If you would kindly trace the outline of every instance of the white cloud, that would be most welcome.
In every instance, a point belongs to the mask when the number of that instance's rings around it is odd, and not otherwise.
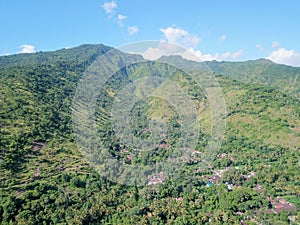
[[[113,1],[109,2],[105,2],[102,6],[103,10],[104,9],[106,13],[107,14],[111,16],[115,14],[115,9],[117,8],[117,4]]]
[[[200,38],[195,35],[191,34],[187,31],[183,29],[174,27],[168,27],[164,29],[162,27],[160,30],[164,35],[167,42],[181,45],[188,49],[186,49],[171,47],[173,45],[169,45],[167,48],[164,46],[160,46],[157,48],[150,48],[142,55],[148,59],[156,59],[164,55],[168,56],[169,55],[181,55],[183,58],[196,61],[210,61],[212,60],[223,61],[238,60],[242,55],[244,51],[241,50],[234,52],[217,53],[213,54],[207,53],[203,53],[199,50],[195,50],[195,48],[200,41]],[[220,41],[225,41],[227,37],[225,34],[220,36]]]
[[[196,61],[210,61],[214,60],[219,61],[232,61],[237,60],[243,55],[243,51],[241,50],[239,50],[235,52],[230,52],[210,54],[210,53],[205,54],[200,51],[201,50],[196,50],[192,48],[191,48],[183,54],[183,56],[184,58]]]
[[[292,49],[290,50],[288,50],[284,48],[279,48],[273,51],[272,51],[268,57],[268,59],[272,60],[272,61],[280,64],[284,64],[294,66],[300,67],[300,53],[299,53]]]
[[[224,34],[220,36],[220,41],[225,41],[227,38],[228,37]]]
[[[205,54],[200,51],[201,50],[196,50],[192,48],[191,48],[187,50],[182,54],[182,57],[186,59],[200,62],[203,61],[210,61],[214,60],[214,58],[212,54]]]
[[[138,32],[138,27],[136,26],[132,26],[128,27],[128,30],[127,30],[130,35],[132,35]]]
[[[141,53],[140,54],[146,59],[151,60],[155,60],[161,57],[162,56],[178,55],[182,55],[185,50],[185,49],[176,45],[161,41],[157,47],[149,47],[145,52]]]
[[[12,54],[5,52],[4,52],[2,53],[0,53],[0,56],[7,56]]]
[[[161,57],[162,56],[179,55],[186,59],[200,62],[203,61],[213,61],[211,60],[224,61],[237,60],[242,56],[243,52],[244,51],[240,50],[235,52],[217,53],[215,54],[204,53],[199,50],[196,50],[193,48],[186,49],[176,45],[167,43],[165,42],[160,42],[158,46],[156,47],[149,47],[145,52],[141,53],[144,58],[150,60],[155,60]]]
[[[259,51],[264,51],[264,49],[262,45],[258,44],[255,46]]]
[[[280,47],[280,43],[277,41],[273,41],[272,44],[272,48],[275,49],[276,49]]]
[[[180,28],[170,27],[166,27],[168,28],[161,28],[160,31],[164,34],[166,41],[170,42],[171,43],[175,43],[189,48],[190,47],[195,47],[200,42],[200,38],[195,35],[191,34],[185,30],[184,30]]]
[[[117,21],[117,23],[121,26],[125,25],[123,23],[123,19],[124,21],[127,17],[127,16],[120,14],[118,14]]]
[[[35,51],[35,46],[26,44],[20,46],[21,49],[22,50],[17,53],[34,53]]]

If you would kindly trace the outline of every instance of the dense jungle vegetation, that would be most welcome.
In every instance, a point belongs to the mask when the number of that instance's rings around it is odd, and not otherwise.
[[[226,103],[226,129],[224,141],[210,165],[203,169],[198,169],[210,135],[211,111],[207,97],[190,75],[165,63],[152,61],[128,66],[113,75],[98,95],[96,112],[97,129],[106,149],[113,157],[126,164],[133,165],[151,165],[168,159],[177,145],[181,122],[175,108],[165,100],[155,97],[150,97],[135,104],[131,111],[132,120],[128,129],[133,131],[136,137],[147,139],[150,120],[165,124],[166,131],[157,148],[143,154],[135,153],[130,147],[122,145],[113,130],[110,118],[114,100],[122,88],[143,76],[157,76],[166,77],[175,82],[191,97],[199,116],[200,133],[192,156],[174,176],[164,179],[160,178],[158,184],[135,185],[129,186],[111,181],[100,175],[82,154],[78,147],[73,131],[72,118],[73,99],[79,82],[87,68],[101,55],[112,49],[103,45],[83,45],[78,47],[50,52],[40,52],[32,54],[22,54],[0,57],[0,224],[241,224],[241,220],[247,224],[300,224],[300,106],[299,92],[300,82],[300,68],[279,65],[263,59],[245,62],[206,62],[221,86]],[[114,60],[131,56],[121,52]],[[281,204],[283,198],[286,202]]]

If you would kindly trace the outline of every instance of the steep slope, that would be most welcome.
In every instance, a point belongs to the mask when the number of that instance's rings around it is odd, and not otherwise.
[[[215,223],[237,223],[250,217],[273,224],[277,221],[288,222],[286,214],[263,214],[270,206],[266,196],[283,196],[299,208],[300,180],[299,168],[300,126],[300,100],[273,88],[264,85],[248,84],[232,80],[226,76],[217,76],[225,97],[227,108],[227,128],[224,143],[218,153],[229,157],[217,156],[212,163],[214,170],[199,171],[198,157],[186,163],[176,176],[158,185],[148,185],[144,187],[127,186],[111,182],[98,174],[82,155],[75,142],[72,128],[71,107],[76,88],[86,69],[99,56],[112,49],[102,45],[84,45],[76,48],[44,53],[28,54],[0,57],[0,119],[0,157],[1,161],[0,174],[0,221],[4,224],[57,224],[148,224],[155,223],[184,224],[194,224],[200,220],[205,224],[210,220]],[[168,158],[170,153],[166,146],[176,143],[180,121],[173,106],[162,98],[149,98],[136,104],[130,112],[134,119],[128,129],[134,130],[136,136],[146,139],[148,134],[143,132],[149,125],[149,121],[154,119],[167,124],[169,140],[165,140],[156,150],[142,157],[129,155],[115,137],[110,122],[110,118],[113,102],[123,88],[144,76],[160,76],[174,81],[188,93],[198,110],[201,128],[201,139],[195,149],[198,155],[203,151],[210,134],[211,111],[205,95],[201,89],[189,75],[167,64],[162,63],[163,59],[158,62],[135,64],[122,69],[111,77],[102,90],[97,101],[97,128],[109,151],[117,159],[127,164],[146,165]],[[241,186],[230,193],[225,184],[207,187],[208,176],[212,176],[213,171],[237,166],[239,170],[234,175],[227,173],[228,177]],[[298,68],[292,68],[274,64],[264,69],[271,80],[274,71],[274,85],[279,82],[280,74],[290,77],[296,76]],[[223,63],[237,72],[235,65],[241,66],[250,73],[254,65]],[[119,52],[112,60],[137,57]],[[183,62],[181,58],[174,57],[175,62],[197,67],[196,62]],[[256,190],[256,184],[261,184],[264,188],[264,194],[259,194]],[[250,179],[243,178],[251,172],[257,174]],[[258,61],[258,67],[262,69],[263,65]],[[237,212],[245,213],[240,216]],[[254,212],[261,211],[260,215]]]
[[[184,59],[180,56],[170,56],[168,57],[162,56],[159,61],[190,68],[190,70],[197,70],[201,69],[213,72],[219,81],[225,96],[228,114],[227,119],[228,124],[234,124],[233,127],[237,129],[241,136],[246,136],[251,139],[256,140],[273,145],[276,144],[287,147],[298,148],[300,142],[298,130],[299,126],[299,102],[296,97],[299,93],[300,81],[298,78],[300,75],[300,68],[276,64],[268,60],[262,59],[252,61],[240,62],[207,62],[199,63]],[[208,119],[210,112],[205,112],[203,120]],[[231,79],[225,79],[226,77]]]
[[[262,84],[268,86],[276,88],[282,92],[300,98],[300,67],[293,67],[284,65],[276,64],[269,60],[263,59],[258,60],[252,60],[244,62],[218,62],[214,61],[210,62],[205,62],[211,69],[214,72],[242,82],[258,84]]]
[[[18,66],[33,65],[49,64],[61,62],[62,63],[66,63],[70,66],[69,64],[75,63],[79,64],[84,63],[88,64],[95,60],[98,56],[108,51],[113,48],[107,46],[101,45],[84,44],[80,46],[68,49],[61,49],[56,51],[48,52],[39,52],[32,54],[21,54],[5,56],[0,56],[0,67]]]

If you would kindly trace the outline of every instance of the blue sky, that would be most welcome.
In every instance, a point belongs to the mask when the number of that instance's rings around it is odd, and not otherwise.
[[[0,5],[0,25],[1,29],[0,42],[0,55],[13,54],[21,52],[48,51],[68,47],[72,47],[87,43],[102,43],[109,46],[116,47],[132,42],[148,40],[162,40],[181,44],[192,51],[203,60],[244,60],[262,58],[269,58],[273,61],[296,66],[300,66],[300,46],[299,42],[300,32],[299,26],[300,22],[300,2],[295,0],[278,1],[264,0],[241,1],[233,0],[187,0],[183,1],[159,0],[103,0],[53,0],[49,1],[33,0],[11,0],[7,1],[1,0]]]

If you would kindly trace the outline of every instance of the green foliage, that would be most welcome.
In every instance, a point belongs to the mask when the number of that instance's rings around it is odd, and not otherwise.
[[[235,185],[241,185],[244,179],[241,173],[238,169],[234,168],[228,168],[230,169],[225,172],[224,173],[222,177],[222,181],[225,183],[227,183]]]
[[[294,224],[300,220],[296,212],[284,212],[276,214],[264,213],[273,206],[267,201],[267,196],[275,197],[283,196],[299,210],[300,178],[299,170],[300,112],[300,100],[275,89],[280,88],[289,94],[297,94],[299,70],[262,60],[242,63],[207,63],[214,71],[244,82],[252,82],[259,77],[258,82],[263,85],[241,83],[222,76],[218,76],[227,104],[227,128],[224,142],[218,154],[226,153],[224,157],[216,157],[212,163],[213,169],[206,168],[201,170],[198,163],[209,139],[210,110],[204,92],[190,76],[165,63],[151,62],[128,66],[112,76],[101,92],[97,102],[97,129],[106,149],[117,159],[125,163],[140,165],[150,165],[168,159],[176,146],[180,135],[181,121],[173,106],[162,99],[151,97],[139,102],[131,109],[130,114],[133,119],[127,129],[134,132],[137,137],[146,140],[149,136],[147,129],[153,121],[166,124],[164,138],[159,142],[160,146],[144,154],[133,153],[134,157],[131,161],[121,149],[132,150],[120,142],[114,133],[110,119],[113,100],[122,88],[139,78],[155,75],[170,79],[180,85],[190,96],[200,114],[201,131],[196,149],[199,155],[192,162],[188,161],[175,176],[159,185],[148,185],[144,187],[122,185],[113,183],[99,176],[80,153],[72,133],[71,108],[76,86],[86,68],[99,56],[111,48],[101,45],[84,45],[69,50],[65,49],[53,52],[43,52],[0,57],[0,174],[0,224],[210,224],[240,224],[241,219],[251,225],[250,217],[265,224],[290,224],[289,215],[296,216]],[[221,169],[225,170],[218,184],[207,187],[208,176]],[[256,191],[257,183],[263,186],[263,192]],[[182,57],[172,57],[178,63],[182,63]],[[235,185],[232,191],[228,190],[227,183]],[[256,173],[251,178],[247,177],[250,172]]]
[[[299,80],[300,72],[300,68],[283,65],[276,64],[269,60],[263,59],[257,60],[251,60],[244,62],[218,62],[214,61],[210,62],[206,62],[210,69],[217,74],[223,75],[232,79],[246,83],[255,84],[262,84],[269,87],[275,88],[288,95],[294,96],[298,98],[300,97],[300,78]]]

